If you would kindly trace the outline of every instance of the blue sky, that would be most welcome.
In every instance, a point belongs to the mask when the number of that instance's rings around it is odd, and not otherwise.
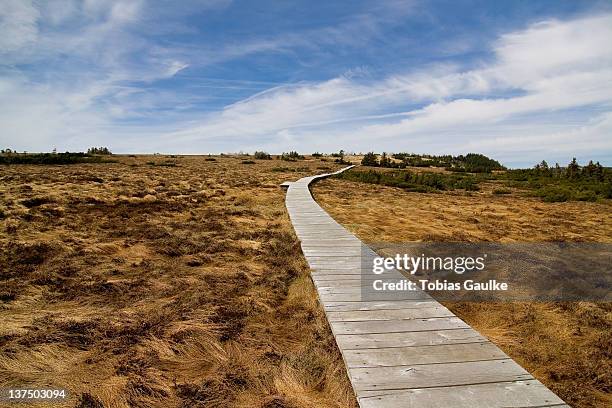
[[[595,159],[612,166],[612,3],[587,1],[255,1],[205,0],[196,1],[111,0],[0,0],[0,145],[22,151],[83,150],[92,145],[104,145],[116,152],[210,153],[264,150],[274,153],[285,151],[406,151],[437,154],[477,152],[488,154],[511,166],[530,165],[543,159],[565,163],[574,156],[581,160]]]

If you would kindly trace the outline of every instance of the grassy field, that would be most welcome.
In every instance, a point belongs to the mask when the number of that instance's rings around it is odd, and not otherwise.
[[[415,241],[436,242],[459,241],[476,242],[485,241],[508,242],[579,241],[612,242],[612,201],[547,203],[517,188],[506,189],[500,195],[498,182],[481,182],[479,191],[454,190],[431,193],[410,192],[400,188],[335,178],[318,182],[313,189],[317,201],[338,221],[366,242],[406,242]],[[612,401],[612,304],[578,303],[459,303],[445,302],[446,306],[473,327],[485,335],[571,405],[577,407],[610,407]]]
[[[73,394],[65,406],[90,407],[299,407],[354,407],[356,403],[341,359],[310,280],[308,270],[284,208],[284,192],[277,186],[284,181],[340,167],[320,160],[306,161],[255,160],[251,157],[181,157],[169,156],[113,157],[114,163],[84,163],[59,166],[21,165],[0,166],[0,386],[65,387]]]

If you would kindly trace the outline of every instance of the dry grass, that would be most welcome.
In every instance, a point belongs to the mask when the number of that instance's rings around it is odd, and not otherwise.
[[[500,242],[579,241],[612,242],[612,205],[611,201],[592,203],[583,202],[543,203],[538,199],[525,197],[514,191],[509,195],[496,195],[492,193],[496,185],[485,185],[481,192],[467,194],[463,192],[432,194],[405,192],[401,189],[334,179],[329,179],[316,184],[313,190],[317,199],[330,214],[366,242],[455,241],[496,241]],[[612,306],[608,303],[453,303],[444,304],[469,324],[489,338],[571,405],[577,407],[610,407],[612,402]]]
[[[317,172],[320,166],[338,168],[334,164],[317,161],[282,162],[274,159],[242,164],[243,157],[154,157],[121,157],[117,163],[58,166],[7,166],[0,168],[0,385],[67,387],[73,396],[66,406],[89,407],[173,407],[186,406],[227,407],[354,407],[356,403],[340,356],[324,316],[284,207],[284,195],[279,183]]]

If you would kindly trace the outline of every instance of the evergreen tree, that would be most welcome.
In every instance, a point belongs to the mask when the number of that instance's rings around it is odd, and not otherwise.
[[[577,162],[575,156],[570,163],[567,168],[567,177],[571,179],[577,178],[579,176],[580,168],[580,167]]]
[[[555,168],[553,174],[554,177],[560,178],[562,173],[562,170],[558,162],[556,163],[555,164]]]
[[[591,159],[587,165],[583,167],[581,174],[586,177],[589,178],[595,175],[596,169],[596,167],[592,160]]]
[[[112,154],[110,150],[106,147],[92,147],[88,149],[87,153],[93,155],[110,155]]]
[[[378,164],[382,167],[390,167],[391,163],[391,161],[389,157],[387,156],[386,152],[383,152],[380,160],[380,164]]]
[[[361,165],[366,166],[370,166],[375,167],[379,165],[378,163],[377,156],[374,152],[369,152],[364,155],[364,156],[361,162]]]
[[[598,160],[594,168],[594,176],[600,181],[604,181],[604,169],[602,165],[601,165]]]

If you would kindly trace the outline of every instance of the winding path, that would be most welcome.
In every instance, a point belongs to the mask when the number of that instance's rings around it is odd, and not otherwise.
[[[339,173],[354,166],[350,166],[334,173],[306,177],[287,185],[286,206],[303,251],[311,269],[312,278],[343,359],[360,407],[364,408],[399,407],[448,407],[475,408],[512,407],[516,408],[569,407],[564,402],[492,343],[424,292],[406,291],[401,299],[378,297],[374,300],[365,300],[372,281],[361,277],[362,262],[378,255],[327,214],[315,201],[308,187],[313,181]],[[396,271],[398,280],[403,277]]]

